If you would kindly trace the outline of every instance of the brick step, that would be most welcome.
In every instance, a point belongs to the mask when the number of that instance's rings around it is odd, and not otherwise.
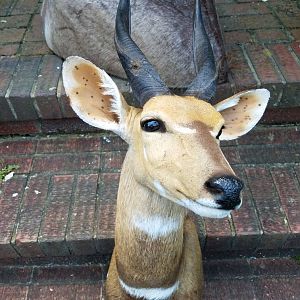
[[[286,0],[283,5],[280,1],[237,1],[215,0],[216,7],[224,37],[224,45],[226,49],[226,61],[228,65],[228,83],[219,85],[216,99],[220,100],[242,90],[261,87],[267,87],[271,92],[271,99],[268,112],[265,118],[266,123],[278,124],[289,122],[300,122],[300,106],[299,102],[300,92],[300,27],[299,16],[300,10],[293,0]],[[42,31],[42,20],[40,14],[41,0],[7,0],[0,3],[0,100],[0,133],[16,127],[14,123],[7,124],[7,122],[14,122],[27,121],[28,134],[39,131],[46,132],[42,129],[55,123],[54,119],[68,120],[75,117],[64,91],[61,76],[62,59],[55,55],[46,45]],[[126,97],[131,98],[129,86],[126,81],[115,78],[117,84]]]
[[[0,168],[13,164],[19,166],[11,180],[0,183],[0,258],[39,257],[102,254],[110,254],[113,247],[115,207],[120,169],[128,146],[117,136],[108,133],[104,134],[75,135],[71,134],[46,136],[40,135],[25,137],[4,137],[0,139]],[[300,217],[299,213],[300,191],[300,128],[296,126],[276,127],[257,127],[253,132],[235,141],[223,143],[222,148],[225,155],[237,173],[245,181],[244,204],[240,210],[232,214],[231,218],[218,220],[210,219],[197,219],[200,237],[205,256],[214,257],[284,253],[298,253],[300,248]]]
[[[0,293],[1,299],[27,300],[34,299],[63,299],[67,300],[80,299],[96,299],[103,300],[104,294],[103,286],[107,268],[107,262],[103,263],[98,257],[93,257],[85,262],[53,261],[51,263],[23,261],[18,264],[12,264],[9,262],[2,262],[0,268]],[[282,258],[261,258],[210,260],[204,260],[204,295],[203,300],[214,300],[216,299],[229,300],[276,299],[298,299],[300,294],[300,272],[299,261],[292,258],[284,257]]]

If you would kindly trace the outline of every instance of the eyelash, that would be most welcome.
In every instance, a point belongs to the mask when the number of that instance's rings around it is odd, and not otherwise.
[[[216,139],[219,139],[220,135],[221,137],[222,132],[225,127],[226,126],[222,126],[216,137]]]

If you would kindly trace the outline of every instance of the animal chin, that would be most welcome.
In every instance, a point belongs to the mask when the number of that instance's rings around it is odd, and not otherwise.
[[[203,217],[214,218],[224,218],[229,216],[231,211],[232,210],[226,210],[218,208],[215,205],[211,206],[204,205],[192,200],[186,199],[182,199],[184,200],[179,200],[179,204],[192,211],[196,214]]]

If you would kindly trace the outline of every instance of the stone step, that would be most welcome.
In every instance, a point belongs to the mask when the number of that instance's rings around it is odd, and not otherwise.
[[[98,257],[93,257],[85,261],[52,261],[51,264],[41,261],[23,261],[13,265],[9,262],[2,262],[0,266],[0,293],[1,299],[27,300],[40,299],[60,299],[71,300],[76,299],[103,300],[104,294],[103,286],[107,268],[107,262],[103,263],[102,259]],[[204,260],[204,294],[203,300],[228,300],[277,299],[299,299],[300,291],[300,271],[299,260],[285,257],[281,258],[261,258],[208,260]]]
[[[0,183],[0,258],[45,257],[102,254],[110,254],[113,248],[115,206],[120,170],[127,146],[119,137],[111,134],[87,134],[37,135],[28,137],[8,136],[0,138],[0,169],[10,165],[18,165],[14,175],[10,180]],[[245,181],[244,199],[242,208],[227,219],[197,219],[201,244],[206,257],[222,257],[226,256],[291,253],[300,253],[300,217],[299,213],[300,193],[300,128],[296,126],[275,126],[265,127],[261,126],[237,141],[223,143],[222,150],[236,172]]]

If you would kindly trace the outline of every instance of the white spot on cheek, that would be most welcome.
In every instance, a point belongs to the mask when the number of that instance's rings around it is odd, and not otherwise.
[[[174,129],[178,132],[184,134],[193,134],[197,132],[197,130],[192,128],[180,126],[175,126]]]
[[[158,180],[154,180],[154,186],[157,191],[162,197],[166,197],[167,195],[166,191]]]
[[[146,149],[144,147],[143,150],[145,160],[148,160],[148,155],[147,157]]]
[[[146,216],[148,217],[140,216],[134,216],[132,220],[133,225],[141,231],[146,234],[153,239],[157,239],[157,238],[166,236],[172,233],[172,232],[176,232],[179,228],[181,223],[179,218],[169,218],[158,216]]]
[[[142,298],[148,300],[161,300],[170,298],[174,292],[178,289],[179,283],[178,281],[172,286],[168,288],[136,288],[126,285],[119,277],[119,281],[123,289],[130,295],[137,298]]]

